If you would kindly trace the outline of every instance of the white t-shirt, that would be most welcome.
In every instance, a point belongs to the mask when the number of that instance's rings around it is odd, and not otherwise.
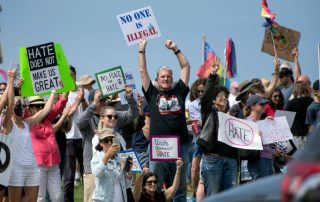
[[[66,138],[69,139],[81,139],[82,137],[79,129],[77,125],[77,121],[79,116],[83,111],[82,108],[82,103],[80,103],[80,104],[70,118],[71,118],[72,125],[70,131],[66,133]],[[70,106],[71,106],[75,103],[75,99],[78,93],[77,91],[70,91],[69,94],[68,98],[67,107]],[[84,96],[87,97],[86,95]],[[84,92],[86,93],[86,91]]]
[[[13,127],[11,133],[8,135],[11,135],[17,142],[17,147],[15,155],[13,158],[13,163],[14,165],[18,165],[29,166],[36,165],[36,162],[34,152],[32,146],[30,131],[29,127],[27,123],[23,121],[24,127],[25,128],[18,128],[15,123],[13,123]]]

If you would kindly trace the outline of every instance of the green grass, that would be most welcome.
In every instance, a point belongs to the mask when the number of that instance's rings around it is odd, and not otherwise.
[[[83,183],[80,183],[80,184],[74,187],[74,201],[77,202],[83,202]]]

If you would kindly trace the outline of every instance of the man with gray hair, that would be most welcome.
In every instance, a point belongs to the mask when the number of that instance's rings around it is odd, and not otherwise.
[[[185,111],[185,100],[189,90],[188,86],[190,74],[190,66],[187,60],[180,50],[172,40],[167,40],[164,45],[170,50],[172,50],[177,57],[181,67],[180,79],[174,87],[172,87],[173,79],[173,71],[168,67],[164,66],[158,69],[156,81],[159,87],[155,87],[151,81],[147,69],[145,53],[145,50],[147,43],[146,39],[139,44],[139,67],[142,83],[142,89],[149,105],[151,121],[150,126],[150,137],[157,135],[174,135],[179,136],[180,144],[180,152],[183,162],[189,162],[187,152],[189,140],[189,136],[186,124]],[[181,174],[179,188],[174,197],[174,201],[186,201],[186,185],[187,163],[182,167],[181,173],[176,172],[176,167],[174,162],[160,162],[150,161],[150,169],[159,176],[157,186],[158,184],[158,191],[161,191],[162,184],[167,177],[170,177],[171,184],[173,181],[173,177],[177,174]]]

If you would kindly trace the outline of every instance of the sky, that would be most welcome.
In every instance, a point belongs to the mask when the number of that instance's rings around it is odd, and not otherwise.
[[[77,68],[78,80],[82,74],[89,74],[93,76],[98,72],[121,65],[123,69],[132,71],[137,85],[141,88],[140,76],[138,69],[138,45],[127,46],[119,24],[116,18],[117,15],[144,7],[151,6],[159,26],[162,36],[148,41],[147,48],[147,66],[151,79],[155,78],[157,68],[164,65],[171,67],[174,72],[174,80],[178,79],[180,75],[180,67],[175,55],[164,47],[164,42],[168,39],[172,39],[186,56],[191,66],[191,73],[190,84],[197,79],[195,72],[203,64],[202,41],[203,35],[219,57],[224,58],[224,50],[227,38],[231,37],[235,43],[238,72],[238,77],[234,79],[238,81],[255,78],[265,78],[270,79],[273,71],[273,57],[260,51],[264,34],[262,24],[264,20],[261,16],[261,0],[200,0],[196,1],[180,0],[171,1],[165,0],[161,1],[141,0],[137,1],[125,0],[112,1],[100,0],[91,1],[79,0],[57,0],[53,1],[35,0],[22,1],[14,0],[0,0],[1,9],[0,16],[0,39],[3,57],[2,69],[8,69],[10,62],[19,63],[19,48],[38,45],[50,42],[57,42],[61,44],[68,62]],[[278,15],[276,20],[279,24],[301,32],[299,47],[299,59],[303,74],[308,74],[313,83],[319,76],[319,70],[317,45],[320,41],[320,17],[319,12],[320,0],[268,0],[269,8]]]

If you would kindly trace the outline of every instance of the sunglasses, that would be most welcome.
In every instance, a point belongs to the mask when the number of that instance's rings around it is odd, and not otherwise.
[[[275,95],[271,97],[275,98],[281,98],[281,96],[279,95]]]
[[[29,105],[30,108],[34,108],[41,109],[45,106],[43,105]]]
[[[101,117],[107,117],[110,121],[112,118],[113,117],[116,121],[118,119],[118,115],[106,115]]]
[[[107,143],[113,143],[113,138],[105,138],[99,141],[102,141],[100,142]]]
[[[146,184],[150,185],[153,184],[157,184],[158,181],[156,180],[149,180],[151,181],[146,181]]]
[[[199,90],[196,92],[200,93],[204,93],[204,91]]]

